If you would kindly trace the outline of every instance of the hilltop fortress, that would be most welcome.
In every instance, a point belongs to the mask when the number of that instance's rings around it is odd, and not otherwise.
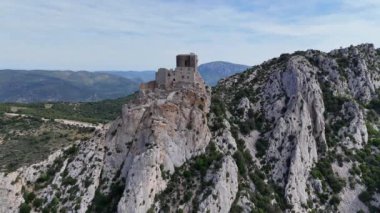
[[[140,84],[140,91],[143,93],[154,91],[157,89],[164,90],[171,90],[180,88],[193,87],[199,87],[204,86],[204,82],[200,75],[198,71],[198,59],[197,55],[192,53],[188,54],[181,54],[176,56],[176,67],[173,71],[173,69],[160,68],[156,73],[155,80],[145,83]]]

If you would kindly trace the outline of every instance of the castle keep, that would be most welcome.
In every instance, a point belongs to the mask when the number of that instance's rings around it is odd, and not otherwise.
[[[176,56],[176,67],[173,71],[173,69],[160,68],[156,73],[155,80],[147,83],[140,84],[140,91],[145,92],[149,90],[159,89],[168,90],[180,87],[191,86],[195,86],[200,84],[198,83],[203,81],[199,74],[197,69],[198,65],[198,59],[197,55],[192,53],[188,54],[181,54]]]

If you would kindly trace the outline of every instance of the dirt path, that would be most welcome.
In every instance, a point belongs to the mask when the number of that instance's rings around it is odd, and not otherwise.
[[[28,116],[24,114],[10,113],[4,113],[5,116],[10,117],[18,117],[18,116],[22,117],[26,117]]]
[[[105,125],[103,124],[96,124],[84,122],[72,120],[62,119],[54,119],[55,122],[60,123],[67,125],[75,126],[80,127],[93,128],[100,129]],[[19,116],[24,117],[32,117],[34,116],[29,116],[24,114],[10,113],[4,113],[5,116],[11,117],[15,117]],[[44,118],[40,118],[45,121],[50,120],[45,118]],[[0,137],[0,145],[2,141]]]
[[[54,119],[54,121],[60,123],[68,125],[76,126],[81,127],[93,128],[100,129],[105,125],[101,124],[95,124],[84,122],[76,121],[72,120],[60,119]]]

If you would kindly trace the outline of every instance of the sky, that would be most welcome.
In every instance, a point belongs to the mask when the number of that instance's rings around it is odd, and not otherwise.
[[[255,65],[286,52],[293,52],[298,50],[315,49],[325,51],[362,43],[373,43],[378,49],[380,45],[380,0],[203,0],[42,0],[0,0],[0,69],[44,69],[67,70],[154,70],[160,67],[174,68],[176,54],[193,52],[197,54],[201,63],[220,60],[249,65]]]

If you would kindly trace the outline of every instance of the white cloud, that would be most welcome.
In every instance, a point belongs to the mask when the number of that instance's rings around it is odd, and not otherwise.
[[[372,0],[365,0],[359,4],[349,0],[335,0],[329,5],[321,5],[317,0],[305,1],[296,0],[291,3],[285,0],[275,1],[254,1],[240,0],[233,3],[229,1],[191,1],[115,0],[111,1],[95,0],[76,1],[72,0],[49,1],[39,0],[1,0],[0,5],[0,44],[3,50],[0,54],[0,64],[5,68],[87,69],[91,70],[112,69],[148,69],[173,66],[174,55],[180,52],[197,52],[200,56],[201,62],[216,60],[225,60],[247,64],[255,64],[284,52],[312,48],[325,50],[365,42],[380,44],[379,34],[380,18],[380,2]]]

